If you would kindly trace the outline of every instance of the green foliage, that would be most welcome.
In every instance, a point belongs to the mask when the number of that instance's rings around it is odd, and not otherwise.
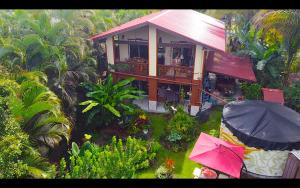
[[[168,135],[167,140],[171,142],[179,142],[182,138],[181,134],[180,134],[175,131],[171,131],[170,135]]]
[[[266,87],[278,88],[282,87],[283,80],[284,64],[282,44],[282,39],[276,31],[271,29],[265,32],[261,29],[257,29],[253,24],[251,20],[249,20],[242,16],[237,16],[233,29],[229,36],[230,36],[230,43],[231,51],[237,55],[242,56],[248,56],[251,58],[258,82],[262,85]]]
[[[299,112],[300,112],[300,85],[298,84],[294,84],[287,87],[284,90],[284,92],[285,104],[291,108]]]
[[[47,162],[40,155],[31,145],[28,138],[29,138],[27,134],[23,132],[20,126],[13,116],[12,116],[7,108],[7,103],[5,98],[0,97],[1,102],[0,107],[0,165],[0,178],[53,178],[56,172],[55,167],[51,165]]]
[[[209,135],[216,137],[220,136],[219,135],[219,134],[218,130],[212,129],[209,131]]]
[[[262,99],[262,86],[256,83],[255,84],[247,83],[242,83],[240,86],[242,90],[243,94],[244,95],[246,99],[253,100],[258,100]]]
[[[298,51],[300,47],[300,32],[299,28],[300,22],[300,10],[261,10],[255,17],[254,22],[256,26],[263,29],[268,31],[273,30],[281,36],[282,40],[281,44],[284,50],[283,57],[285,57],[285,61],[283,61],[284,65],[283,78],[283,84],[287,87],[289,76],[292,70],[293,61],[296,57]]]
[[[68,120],[61,111],[60,105],[60,101],[56,95],[47,87],[38,81],[44,82],[46,81],[43,73],[39,72],[32,72],[30,73],[19,74],[21,75],[15,79],[21,83],[18,83],[14,80],[4,79],[0,79],[0,91],[2,91],[2,95],[5,99],[7,108],[11,111],[11,113],[21,125],[22,129],[29,134],[30,140],[37,146],[43,146],[45,145],[52,148],[58,144],[63,139],[69,140],[71,125]]]
[[[70,159],[69,169],[66,168],[66,163],[64,159],[61,160],[60,165],[60,177],[63,178],[134,178],[136,171],[141,169],[148,168],[151,161],[155,159],[157,153],[160,147],[156,142],[144,142],[140,140],[134,138],[128,137],[124,144],[121,139],[118,140],[113,136],[111,144],[103,147],[100,147],[94,144],[87,142],[80,148],[80,153],[77,149],[77,144],[72,144],[72,150],[71,154]]]
[[[112,75],[109,75],[107,79],[103,81],[98,84],[88,83],[84,83],[83,85],[88,91],[86,96],[90,99],[79,104],[87,107],[81,112],[85,113],[89,112],[88,117],[88,125],[93,120],[95,116],[99,114],[103,117],[100,121],[101,123],[106,124],[110,123],[115,120],[120,118],[122,114],[134,112],[135,106],[129,103],[128,100],[138,99],[143,92],[135,88],[130,86],[130,83],[134,80],[130,78],[123,80],[115,84],[113,82]]]
[[[156,178],[161,179],[172,179],[173,177],[173,175],[175,167],[175,161],[172,159],[166,159],[164,164],[161,165],[155,172],[155,174]]]
[[[160,166],[159,167],[155,172],[155,177],[159,179],[169,179],[173,178],[173,175],[168,168],[166,168],[164,164]]]
[[[160,137],[163,138],[164,143],[166,147],[175,152],[177,152],[182,149],[186,148],[188,142],[190,142],[194,135],[196,120],[184,111],[184,110],[183,106],[178,106],[176,111],[172,118],[169,121],[165,129],[165,134]]]
[[[182,106],[178,106],[180,107],[177,107],[177,111],[174,115],[169,122],[167,126],[167,131],[168,137],[166,138],[171,138],[172,141],[176,141],[189,142],[191,138],[194,128],[196,122],[194,118],[188,115],[184,110]]]
[[[0,13],[0,20],[3,19],[3,26],[4,30],[1,30],[0,45],[0,59],[3,65],[7,67],[12,72],[17,74],[25,70],[37,70],[45,72],[49,80],[48,85],[58,96],[64,102],[63,110],[68,113],[69,117],[74,120],[76,111],[77,97],[77,88],[80,82],[85,81],[93,81],[97,78],[96,69],[97,63],[96,58],[93,54],[95,50],[90,42],[85,39],[95,32],[95,27],[90,19],[93,14],[86,14],[91,11],[79,10],[52,10],[22,11],[14,10],[7,14],[5,10]]]

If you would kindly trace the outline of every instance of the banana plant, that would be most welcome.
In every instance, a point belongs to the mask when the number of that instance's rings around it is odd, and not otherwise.
[[[86,107],[81,112],[85,113],[89,112],[88,119],[89,124],[96,114],[100,114],[102,115],[107,114],[116,118],[120,118],[123,112],[132,112],[135,108],[133,105],[127,102],[128,100],[139,99],[141,98],[142,91],[130,86],[130,83],[135,79],[130,78],[120,81],[114,85],[111,73],[107,78],[107,79],[103,81],[98,84],[88,83],[84,83],[82,84],[88,91],[86,95],[89,99],[79,104]],[[107,118],[109,117],[104,117]]]

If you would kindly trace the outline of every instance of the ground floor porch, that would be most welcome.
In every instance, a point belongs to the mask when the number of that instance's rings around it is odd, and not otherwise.
[[[145,95],[144,98],[136,100],[133,101],[134,104],[138,106],[143,110],[148,112],[157,113],[167,113],[169,112],[168,108],[165,103],[166,102],[161,101],[156,103],[156,107],[149,107],[149,100],[148,96]],[[181,104],[184,106],[184,110],[188,113],[190,113],[189,107],[190,101],[188,100],[183,100],[185,101]]]
[[[242,95],[239,87],[240,81],[237,79],[212,73],[206,73],[202,80],[195,82],[193,80],[189,81],[170,80],[146,76],[135,75],[117,72],[113,72],[114,78],[116,80],[122,79],[134,76],[135,80],[131,85],[144,91],[144,96],[142,99],[134,101],[134,103],[146,111],[151,112],[164,113],[168,112],[171,106],[177,106],[178,104],[182,104],[187,112],[194,117],[199,111],[204,111],[215,105],[223,105],[233,100],[237,100]]]

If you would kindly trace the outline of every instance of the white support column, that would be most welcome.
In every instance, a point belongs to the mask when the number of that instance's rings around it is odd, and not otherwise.
[[[203,47],[200,45],[196,45],[195,53],[194,72],[193,79],[193,83],[202,84],[202,81],[199,81],[202,79],[203,75],[203,66],[204,54]],[[191,102],[190,115],[195,116],[198,112],[200,110],[199,101],[202,102],[201,100],[202,92],[201,94],[202,89],[202,85],[198,86],[192,86],[192,97]]]
[[[113,37],[111,36],[112,37],[108,37],[106,40],[106,49],[107,57],[107,61],[109,65],[114,65],[114,54],[113,41]],[[112,71],[114,70],[109,70]]]
[[[199,111],[200,110],[200,106],[192,105],[191,104],[190,115],[192,116],[196,116],[196,115]]]
[[[195,59],[194,66],[194,74],[193,79],[196,80],[201,80],[203,75],[203,59],[204,53],[203,55],[204,50],[203,52],[203,47],[200,45],[196,45]]]
[[[156,111],[157,109],[157,80],[156,80],[150,77],[155,77],[157,76],[157,29],[153,26],[149,25],[149,36],[148,41],[149,55],[148,53],[149,59],[148,58],[149,68],[149,74],[150,78],[149,78],[148,82],[149,88],[149,111]]]
[[[149,76],[156,76],[157,68],[157,31],[155,27],[150,25],[149,26],[149,40],[148,44],[149,52]]]

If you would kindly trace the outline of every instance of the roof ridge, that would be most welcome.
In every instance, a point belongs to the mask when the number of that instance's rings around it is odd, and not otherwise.
[[[149,19],[150,20],[146,20],[149,22],[162,16],[171,11],[173,10],[164,10],[162,11],[161,12],[161,13],[154,17]]]

